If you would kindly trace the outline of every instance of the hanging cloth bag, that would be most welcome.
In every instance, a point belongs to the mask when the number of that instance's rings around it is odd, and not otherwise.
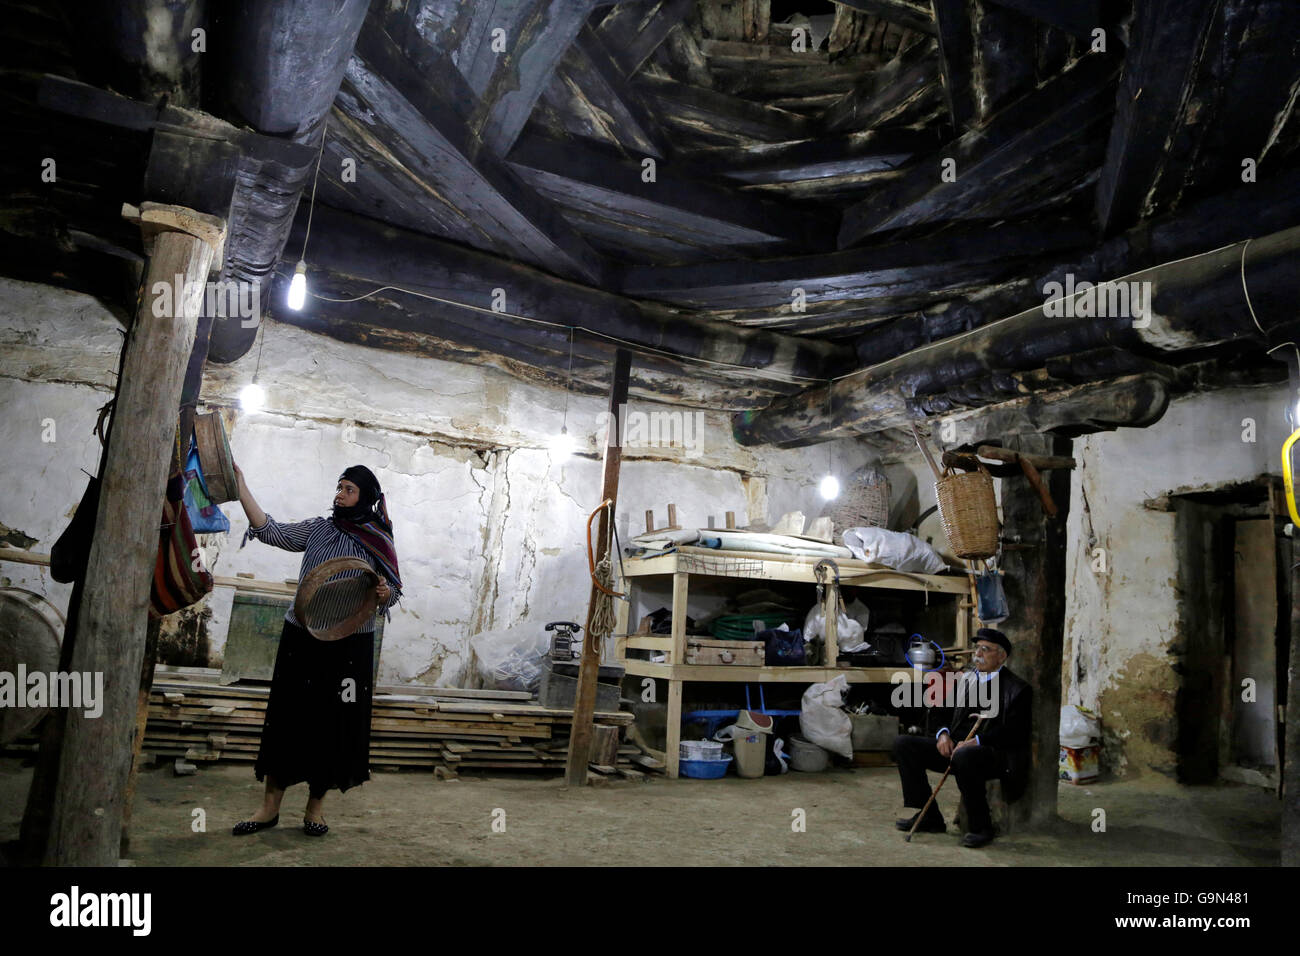
[[[196,534],[211,533],[227,533],[231,530],[229,521],[216,504],[209,492],[196,442],[192,435],[184,472],[184,504],[193,530]]]
[[[168,479],[159,538],[159,544],[150,597],[150,616],[157,618],[176,612],[195,603],[212,591],[214,584],[213,576],[203,566],[200,549],[184,501],[184,475],[178,470]]]

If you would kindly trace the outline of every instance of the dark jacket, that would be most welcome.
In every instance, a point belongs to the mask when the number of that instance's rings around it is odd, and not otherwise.
[[[1032,688],[1005,665],[997,673],[999,708],[996,716],[983,722],[977,732],[981,745],[994,748],[1001,762],[1001,777],[1004,783],[1005,797],[1008,801],[1017,799],[1023,791],[1027,781],[1031,750]],[[947,725],[950,735],[956,743],[966,738],[981,710],[977,701],[969,701],[967,705],[954,708]]]

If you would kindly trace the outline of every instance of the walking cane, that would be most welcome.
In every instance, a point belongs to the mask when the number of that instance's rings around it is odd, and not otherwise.
[[[911,828],[905,837],[905,842],[910,842],[915,831],[936,797],[952,770],[952,755],[950,756],[948,766],[924,807],[917,816]],[[981,715],[976,721],[970,732],[963,742],[968,742],[973,738],[985,718]],[[953,754],[955,757],[955,748]]]

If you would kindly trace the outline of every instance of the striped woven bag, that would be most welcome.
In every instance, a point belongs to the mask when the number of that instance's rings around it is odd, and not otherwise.
[[[159,548],[151,589],[150,616],[159,618],[190,606],[211,592],[214,586],[214,578],[202,565],[198,543],[184,503],[184,474],[178,470],[168,479],[160,535]]]

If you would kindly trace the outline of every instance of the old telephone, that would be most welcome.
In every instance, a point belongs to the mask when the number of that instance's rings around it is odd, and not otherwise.
[[[545,624],[545,630],[555,632],[552,637],[550,651],[551,660],[562,661],[571,661],[577,656],[574,650],[574,644],[582,639],[575,637],[575,633],[583,630],[583,626],[573,622],[563,621],[556,621]]]

